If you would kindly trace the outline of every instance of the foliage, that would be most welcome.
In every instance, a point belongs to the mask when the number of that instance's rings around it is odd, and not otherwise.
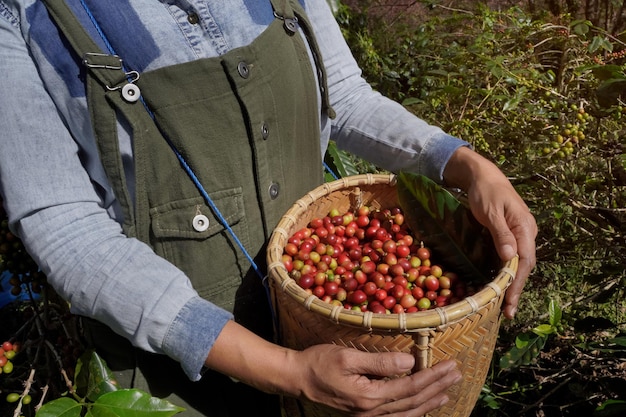
[[[544,347],[549,335],[557,333],[561,325],[562,311],[558,305],[554,300],[550,300],[549,307],[549,322],[535,327],[530,332],[521,333],[516,336],[514,346],[500,357],[499,366],[502,370],[530,364],[538,355],[540,350]]]
[[[626,313],[625,295],[626,273],[626,105],[626,34],[615,34],[573,14],[551,15],[529,13],[521,6],[497,10],[474,2],[458,2],[455,10],[438,1],[419,2],[427,5],[404,17],[397,9],[385,11],[381,1],[367,0],[338,8],[337,18],[365,77],[382,93],[398,101],[420,117],[469,142],[479,152],[499,165],[535,214],[539,228],[537,240],[537,266],[530,277],[515,321],[503,323],[491,374],[475,413],[479,415],[572,415],[597,413],[604,415],[623,406],[626,370],[623,342]]]
[[[467,206],[454,194],[425,176],[407,172],[399,172],[397,180],[397,188],[399,204],[405,214],[406,221],[414,236],[431,249],[443,265],[463,277],[464,281],[483,286],[498,269],[497,256],[493,242],[486,229],[475,219]]]
[[[47,402],[37,412],[36,417],[81,417],[87,410],[87,415],[107,417],[168,417],[180,413],[183,409],[165,400],[152,397],[147,393],[136,389],[124,389],[118,388],[117,383],[104,361],[94,351],[87,351],[79,361],[77,365],[76,380],[77,380],[76,389],[71,391],[72,396],[66,396]],[[82,392],[83,397],[78,396]]]

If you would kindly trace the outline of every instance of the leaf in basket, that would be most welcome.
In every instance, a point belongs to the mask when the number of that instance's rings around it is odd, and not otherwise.
[[[477,283],[484,283],[493,277],[499,262],[497,254],[488,230],[475,219],[469,208],[451,193],[425,176],[400,171],[397,177],[397,189],[399,202],[409,226],[416,238],[420,239],[431,251],[436,263],[443,265],[447,270],[454,271],[465,280]]]

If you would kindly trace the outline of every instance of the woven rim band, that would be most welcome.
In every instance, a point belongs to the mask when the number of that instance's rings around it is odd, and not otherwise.
[[[473,313],[477,312],[479,309],[480,308],[477,302],[472,295],[468,297],[466,297],[465,300],[466,301],[470,304]]]

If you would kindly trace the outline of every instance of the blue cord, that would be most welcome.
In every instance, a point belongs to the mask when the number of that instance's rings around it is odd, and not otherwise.
[[[325,161],[323,161],[323,165],[325,169],[329,172],[334,179],[337,180],[339,179],[339,177],[330,167]]]
[[[109,51],[112,55],[116,55],[112,46],[103,32],[100,27],[84,0],[80,0],[81,4],[94,26],[103,41],[104,41],[105,45]]]

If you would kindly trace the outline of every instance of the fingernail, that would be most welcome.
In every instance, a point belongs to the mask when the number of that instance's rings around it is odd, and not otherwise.
[[[449,402],[449,397],[445,396],[444,396],[439,404],[439,408],[440,407],[444,405]]]
[[[508,260],[512,259],[515,255],[515,253],[514,249],[511,245],[507,244],[505,244],[502,248],[502,252],[504,257]]]
[[[463,376],[462,375],[459,371],[458,374],[455,379],[454,382],[455,384],[461,381]]]
[[[400,356],[397,363],[398,363],[399,368],[408,370],[412,369],[415,363],[415,362],[414,358],[410,355],[403,355],[401,356]]]

